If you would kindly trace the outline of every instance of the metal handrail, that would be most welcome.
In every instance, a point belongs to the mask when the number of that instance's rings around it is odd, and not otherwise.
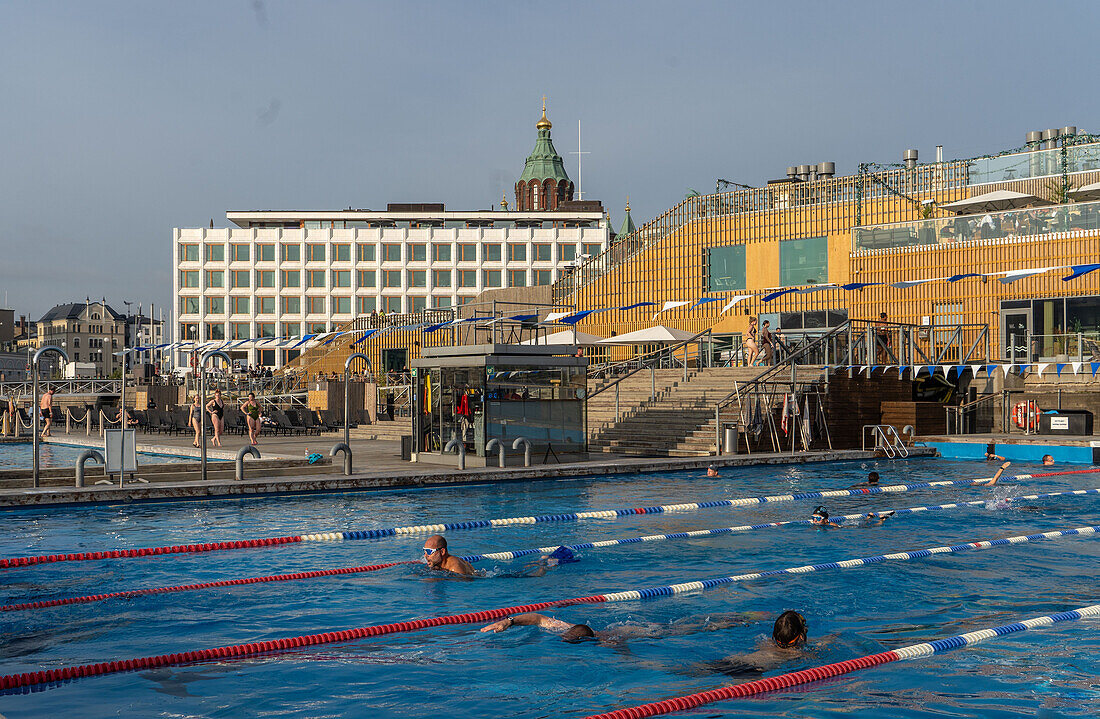
[[[687,360],[687,346],[697,342],[700,337],[712,335],[712,329],[709,328],[679,343],[653,351],[607,367],[605,371],[618,366],[624,366],[632,362],[639,363],[634,368],[588,395],[589,400],[623,381],[639,371],[651,367],[644,360],[649,357],[664,354],[673,355],[677,349],[685,348],[683,363],[686,379]]]
[[[957,405],[945,407],[945,421],[947,434],[965,434],[961,429],[963,425],[963,413],[985,404],[992,404],[994,400],[1000,399],[1002,403],[1002,416],[1005,410],[1004,400],[1009,394],[1009,390],[1001,390],[994,393],[981,396],[974,400]],[[954,430],[950,420],[954,414]]]

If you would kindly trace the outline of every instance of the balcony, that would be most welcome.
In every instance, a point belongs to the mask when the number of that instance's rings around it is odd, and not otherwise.
[[[857,228],[852,231],[854,253],[932,245],[950,245],[962,242],[977,241],[1040,239],[1045,235],[1075,231],[1100,231],[1100,201],[1045,207],[1020,209],[945,218],[939,218]]]

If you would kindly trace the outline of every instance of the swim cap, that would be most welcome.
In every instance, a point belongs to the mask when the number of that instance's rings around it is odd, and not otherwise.
[[[549,555],[547,558],[553,562],[551,563],[560,564],[570,563],[579,561],[568,547],[560,546]]]

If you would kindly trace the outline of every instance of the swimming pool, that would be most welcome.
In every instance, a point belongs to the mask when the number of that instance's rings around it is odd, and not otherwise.
[[[69,445],[52,442],[42,442],[40,446],[40,468],[61,467],[72,468],[82,453],[90,447],[75,445]],[[26,442],[0,443],[0,469],[30,469],[33,465],[33,449],[31,440]],[[157,464],[172,464],[198,461],[195,457],[142,452],[138,452],[138,465]],[[102,452],[102,446],[95,448]],[[90,463],[88,467],[99,466]]]
[[[549,612],[565,621],[589,623],[598,630],[634,622],[661,622],[733,612],[766,612],[745,625],[680,637],[639,639],[624,645],[568,644],[535,628],[517,627],[499,634],[479,634],[477,625],[461,625],[325,645],[258,657],[82,679],[29,694],[0,696],[0,713],[9,718],[58,716],[80,706],[82,716],[325,717],[576,717],[731,684],[735,679],[703,669],[702,663],[753,650],[782,610],[798,609],[809,619],[809,650],[770,674],[823,664],[1096,602],[1097,539],[1072,538],[811,574],[771,577],[690,595],[610,604],[567,607]],[[442,580],[416,565],[307,581],[270,583],[114,600],[3,614],[2,674],[277,638],[906,550],[1098,523],[1100,496],[1090,495],[1017,503],[1001,509],[967,508],[892,517],[882,526],[825,531],[801,525],[685,540],[633,544],[581,552],[581,560],[536,578],[505,576],[526,562],[476,563],[491,576],[476,580]],[[848,463],[727,469],[718,480],[696,473],[666,473],[425,490],[8,512],[0,557],[224,540],[669,503],[848,487],[875,468],[886,484],[989,475],[989,464],[913,459],[906,463]],[[1100,707],[1099,623],[1082,620],[920,660],[890,665],[753,699],[709,705],[690,716],[818,717],[835,710],[859,717],[995,716],[1094,716]],[[70,562],[4,571],[3,603],[420,558],[425,534],[356,541],[303,543],[259,549],[92,562]],[[810,501],[448,532],[452,553],[467,554],[801,518],[819,502]],[[828,500],[832,514],[1100,486],[1100,474],[1031,479],[1018,487],[927,490]]]

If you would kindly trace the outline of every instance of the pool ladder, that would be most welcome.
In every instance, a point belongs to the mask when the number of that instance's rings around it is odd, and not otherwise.
[[[867,429],[871,428],[871,436],[874,440],[873,450],[882,450],[888,458],[902,457],[904,458],[909,456],[908,450],[894,426],[888,424],[884,425],[863,425],[862,432],[863,450],[867,452]]]

